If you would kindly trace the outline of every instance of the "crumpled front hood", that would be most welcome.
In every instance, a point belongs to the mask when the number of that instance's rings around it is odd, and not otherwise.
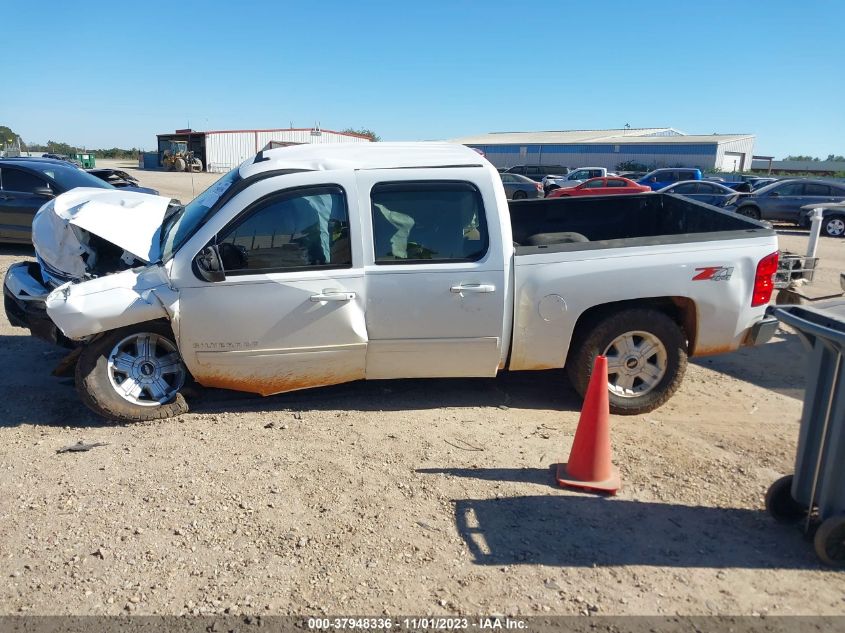
[[[160,230],[171,199],[165,197],[114,189],[76,188],[55,198],[40,208],[33,221],[32,239],[37,254],[44,264],[71,277],[81,278],[89,271],[88,266],[96,254],[88,243],[86,231],[111,243],[146,263],[156,261],[160,255]]]

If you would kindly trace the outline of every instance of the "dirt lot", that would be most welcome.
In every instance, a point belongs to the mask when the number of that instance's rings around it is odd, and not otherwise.
[[[410,381],[361,383],[267,398],[212,391],[192,401],[192,412],[177,419],[127,426],[104,426],[80,404],[70,380],[49,377],[62,353],[12,327],[0,320],[0,413],[0,613],[292,613],[419,614],[423,613],[700,614],[845,614],[845,575],[821,568],[797,529],[778,526],[761,509],[768,484],[792,468],[804,382],[802,347],[794,334],[784,331],[765,347],[692,362],[682,390],[664,407],[647,416],[613,418],[614,455],[625,485],[618,497],[606,499],[564,491],[552,485],[551,465],[566,458],[581,404],[560,372],[513,374],[498,379]],[[845,269],[845,241],[823,239],[821,289],[838,289],[838,272]],[[186,201],[191,198],[190,175],[136,172],[143,183]],[[26,248],[0,247],[0,272],[32,253]],[[57,449],[80,440],[107,444],[87,452],[57,454]],[[782,245],[803,251],[806,237],[794,232],[782,238]],[[194,175],[197,193],[215,176]]]

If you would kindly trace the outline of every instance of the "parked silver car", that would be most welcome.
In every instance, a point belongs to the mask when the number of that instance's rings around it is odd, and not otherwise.
[[[543,198],[543,189],[542,184],[522,175],[511,173],[502,173],[500,174],[505,190],[508,199]]]
[[[779,180],[738,199],[736,204],[727,209],[749,217],[775,222],[789,223],[805,227],[808,223],[808,212],[801,208],[807,205],[829,202],[845,202],[845,183],[824,180],[802,179]],[[822,234],[833,237],[845,236],[845,215],[840,211],[832,210],[825,213],[822,228]]]
[[[658,193],[670,193],[680,195],[719,207],[724,207],[735,203],[741,194],[730,188],[717,182],[692,180],[679,182],[659,190]]]

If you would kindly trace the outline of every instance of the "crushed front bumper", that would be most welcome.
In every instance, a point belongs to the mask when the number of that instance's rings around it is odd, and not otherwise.
[[[45,300],[50,291],[44,283],[39,265],[35,262],[22,262],[11,266],[6,273],[3,289],[5,314],[10,324],[14,326],[29,329],[32,335],[52,343],[67,347],[74,347],[75,343],[64,336],[48,316],[46,311]]]

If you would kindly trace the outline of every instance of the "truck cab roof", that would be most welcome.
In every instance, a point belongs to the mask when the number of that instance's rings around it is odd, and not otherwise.
[[[315,171],[420,168],[479,167],[489,163],[475,151],[463,145],[437,142],[402,143],[380,142],[372,143],[305,144],[266,150],[247,160],[239,168],[239,174],[243,179],[266,171],[295,169]]]

